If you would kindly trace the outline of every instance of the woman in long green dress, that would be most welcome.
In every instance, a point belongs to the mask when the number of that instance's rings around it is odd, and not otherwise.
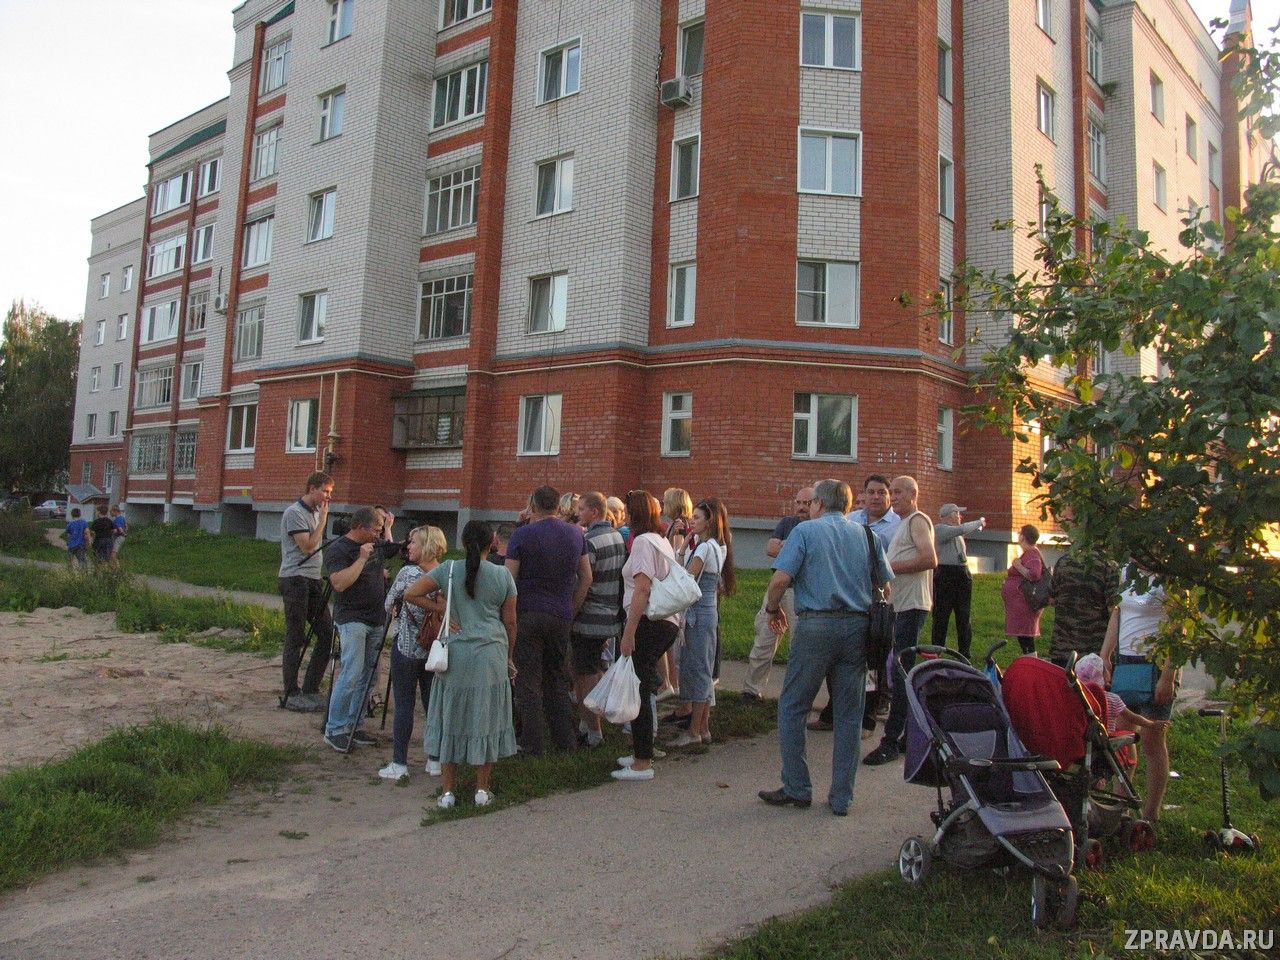
[[[428,756],[438,757],[442,767],[443,791],[436,804],[442,809],[454,807],[457,763],[467,763],[476,767],[477,787],[474,798],[477,807],[493,802],[490,780],[493,762],[516,753],[511,703],[511,680],[516,672],[512,658],[516,624],[516,584],[507,568],[483,562],[492,542],[492,527],[480,521],[469,521],[461,535],[467,559],[444,562],[414,582],[404,593],[405,601],[416,602],[436,590],[451,591],[451,628],[447,639],[448,669],[435,677],[428,709],[426,743]]]

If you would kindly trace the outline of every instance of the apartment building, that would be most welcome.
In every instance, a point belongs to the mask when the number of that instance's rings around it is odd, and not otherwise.
[[[570,489],[684,488],[724,497],[749,556],[799,486],[821,476],[916,475],[926,510],[956,500],[990,521],[974,553],[1002,565],[1018,525],[1033,518],[1014,443],[964,424],[980,350],[955,355],[971,334],[962,313],[940,319],[927,307],[959,262],[1008,271],[1031,264],[1032,243],[988,230],[994,219],[1037,220],[1036,164],[1067,208],[1163,225],[1176,240],[1178,209],[1197,202],[1218,217],[1253,173],[1212,41],[1184,0],[1024,0],[761,3],[754,0],[518,3],[513,0],[249,0],[233,12],[236,41],[228,98],[155,134],[137,264],[141,286],[134,313],[125,500],[136,518],[198,519],[207,529],[276,535],[278,517],[313,468],[335,475],[339,507],[376,502],[454,530],[469,517],[511,517],[540,482]],[[72,473],[101,455],[77,432]],[[1163,85],[1164,120],[1151,111],[1157,77]],[[81,383],[77,424],[94,403]],[[1062,391],[1060,374],[1044,370],[1044,389]],[[1164,207],[1152,202],[1164,169]]]

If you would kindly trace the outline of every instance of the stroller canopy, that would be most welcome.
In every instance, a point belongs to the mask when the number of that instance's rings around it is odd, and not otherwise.
[[[1019,738],[1030,751],[1057,760],[1064,770],[1084,758],[1089,717],[1085,705],[1072,687],[1066,670],[1046,660],[1033,656],[1023,656],[1016,659],[1004,673],[1002,694],[1005,706]],[[1098,703],[1095,691],[1086,691],[1092,711],[1105,722],[1105,697]]]

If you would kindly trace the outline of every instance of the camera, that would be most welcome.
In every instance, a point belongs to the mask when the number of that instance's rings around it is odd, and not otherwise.
[[[350,514],[331,517],[331,524],[334,537],[344,536],[351,530]]]

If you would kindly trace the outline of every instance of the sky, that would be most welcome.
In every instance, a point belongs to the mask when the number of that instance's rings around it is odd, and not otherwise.
[[[20,297],[63,319],[79,319],[84,312],[91,218],[141,197],[145,187],[148,135],[225,96],[233,49],[231,11],[241,0],[0,0],[0,90],[0,129],[6,132],[6,146],[0,149],[0,312]],[[1280,0],[1252,0],[1256,35],[1280,20]],[[1226,16],[1230,0],[1191,0],[1203,20]]]

